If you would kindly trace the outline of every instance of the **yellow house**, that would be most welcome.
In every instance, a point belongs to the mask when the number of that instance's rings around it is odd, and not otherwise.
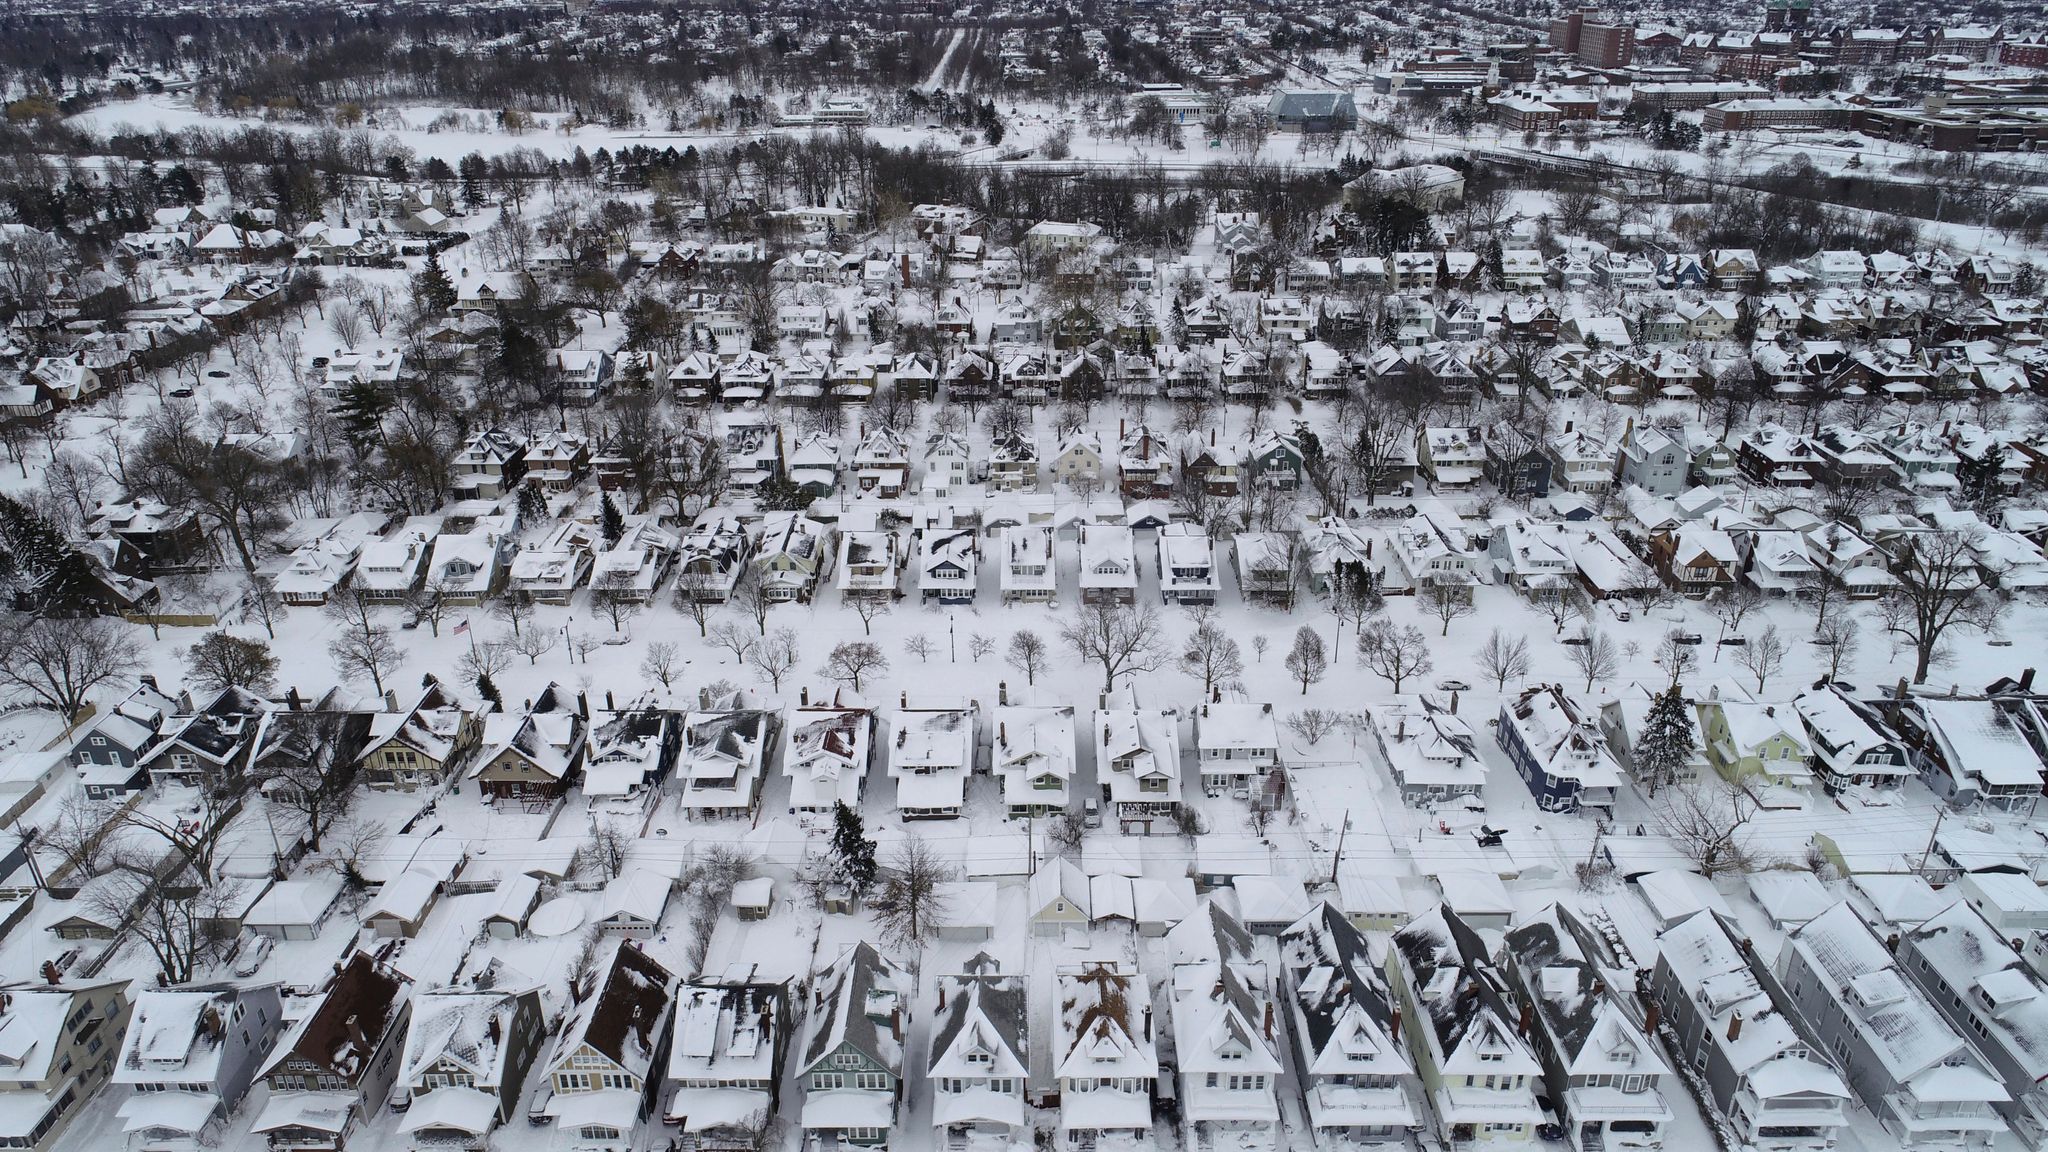
[[[1803,787],[1810,785],[1813,777],[1803,725],[1791,705],[1711,699],[1699,703],[1699,713],[1709,761],[1725,779],[1737,782],[1754,779],[1780,786]]]

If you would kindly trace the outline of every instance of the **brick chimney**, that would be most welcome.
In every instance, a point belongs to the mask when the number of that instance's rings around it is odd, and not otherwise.
[[[1742,1027],[1743,1019],[1740,1012],[1735,1012],[1730,1017],[1727,1032],[1727,1039],[1731,1043],[1739,1039]]]

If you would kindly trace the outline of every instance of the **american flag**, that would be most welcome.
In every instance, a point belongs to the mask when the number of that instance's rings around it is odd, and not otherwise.
[[[460,635],[468,631],[470,626],[466,619],[457,624],[452,633],[454,635]]]

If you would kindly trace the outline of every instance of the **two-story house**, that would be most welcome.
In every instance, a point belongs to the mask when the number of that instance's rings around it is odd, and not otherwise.
[[[71,748],[68,758],[88,799],[118,799],[145,787],[149,777],[143,761],[161,738],[176,709],[176,702],[157,689],[152,678],[147,678],[118,703],[94,715],[83,727]]]
[[[971,604],[975,598],[979,549],[975,532],[970,529],[928,529],[921,535],[918,563],[918,587],[924,601],[944,604]]]
[[[1621,779],[1620,769],[1596,725],[1560,685],[1537,685],[1503,701],[1494,737],[1543,810],[1572,813],[1588,807],[1611,814]]]
[[[759,577],[763,596],[776,602],[808,602],[819,583],[830,557],[831,529],[799,513],[772,513],[764,518],[756,532],[750,563]]]
[[[1114,697],[1105,698],[1092,723],[1098,780],[1107,784],[1109,801],[1121,831],[1129,835],[1174,832],[1181,810],[1181,747],[1178,715],[1171,710],[1140,708],[1134,686],[1125,684]]]
[[[838,566],[834,581],[842,598],[892,599],[896,594],[898,577],[903,560],[900,548],[901,537],[891,529],[850,529],[840,532]]]
[[[968,960],[961,973],[942,976],[936,980],[937,1006],[926,1076],[933,1089],[932,1122],[936,1134],[954,1147],[975,1137],[1007,1139],[1030,1131],[1023,1107],[1029,1056],[1028,1002],[1024,976],[1003,973],[997,961],[981,952]]]
[[[1604,941],[1568,909],[1556,904],[1507,932],[1502,952],[1508,983],[1529,1012],[1528,1039],[1543,1066],[1544,1082],[1567,1131],[1583,1149],[1650,1149],[1662,1147],[1673,1113],[1664,1093],[1678,1090],[1678,1081],[1649,1035],[1626,990],[1609,986],[1606,967],[1593,962],[1604,952]]]
[[[1506,999],[1504,984],[1481,937],[1446,906],[1441,906],[1396,931],[1385,961],[1388,983],[1401,1016],[1414,1024],[1403,1029],[1410,1054],[1427,1093],[1437,1138],[1455,1147],[1531,1142],[1544,1115],[1535,1097],[1541,1067],[1517,1025],[1519,1016]]]
[[[1425,1117],[1423,1089],[1401,1034],[1404,1021],[1375,962],[1366,936],[1335,906],[1326,902],[1283,932],[1280,941],[1289,1027],[1310,1124],[1319,1138],[1337,1138],[1371,1146],[1406,1147],[1411,1133],[1422,1126]]]
[[[1149,1139],[1153,1122],[1152,1096],[1160,1070],[1151,992],[1147,978],[1128,960],[1090,959],[1063,965],[1054,973],[1054,1014],[1050,1062],[1060,1095],[1058,1146],[1078,1152],[1119,1136],[1135,1140]]]
[[[1000,574],[1000,591],[1004,603],[1045,603],[1057,596],[1056,533],[1051,525],[1010,525],[1003,528],[999,544]]]
[[[1690,457],[1672,434],[1651,424],[1631,427],[1621,444],[1618,480],[1621,485],[1634,485],[1655,496],[1675,496],[1689,488]]]
[[[1976,1038],[1970,1042],[2002,1082],[2009,1098],[1995,1106],[2025,1147],[2039,1147],[2048,1136],[2048,1044],[2048,984],[1998,929],[1965,901],[1960,900],[1900,936],[1893,971],[1905,973],[1960,1036]]]
[[[1428,695],[1404,694],[1387,700],[1366,704],[1361,709],[1371,748],[1393,777],[1405,803],[1419,808],[1478,794],[1485,781],[1486,769],[1476,750],[1476,738],[1470,726],[1447,707]]]
[[[666,1123],[677,1128],[684,1146],[696,1152],[754,1152],[777,1113],[790,1033],[789,984],[752,980],[736,982],[700,980],[678,986],[664,1091],[668,1100],[663,1112]]]
[[[681,767],[677,774],[681,808],[692,819],[750,819],[758,803],[768,764],[768,752],[779,735],[779,716],[773,711],[754,707],[688,712],[682,723]]]
[[[676,766],[679,744],[677,715],[644,699],[622,709],[597,711],[589,720],[583,764],[583,794],[587,810],[634,816],[642,814]]]
[[[632,941],[616,940],[605,943],[595,966],[596,981],[560,1028],[555,1046],[543,1066],[548,1095],[540,1110],[551,1121],[562,1142],[580,1149],[626,1150],[639,1121],[646,1116],[658,1087],[667,1017],[672,1001],[673,976]]]
[[[264,716],[276,706],[244,688],[232,686],[220,690],[202,707],[171,720],[165,727],[162,739],[144,753],[140,762],[155,787],[225,788],[242,777]]]
[[[811,702],[806,689],[804,703],[790,711],[785,730],[788,734],[782,757],[782,772],[789,777],[789,813],[830,813],[839,803],[857,809],[867,785],[867,773],[874,740],[875,720],[872,710],[823,701]]]
[[[1832,685],[1802,693],[1791,703],[1806,731],[1812,768],[1832,787],[1897,787],[1914,774],[1904,744],[1874,713],[1858,704]]]
[[[363,750],[355,755],[365,783],[374,789],[405,792],[435,787],[468,764],[483,739],[483,720],[436,682],[423,689],[408,708],[371,713],[369,730],[363,737]]]
[[[1775,966],[1779,984],[1808,1027],[1838,1059],[1851,1089],[1903,1148],[1989,1149],[2008,1128],[1997,1109],[2012,1102],[2001,1078],[1933,1004],[1925,991],[1902,974],[1898,960],[1846,900],[1788,933]]]
[[[194,1152],[218,1144],[233,1113],[239,1108],[284,1024],[279,988],[274,983],[241,988],[223,986],[183,989],[139,989],[111,1082],[129,1087],[132,1093],[117,1112],[128,1132],[130,1152]]]
[[[1133,531],[1126,525],[1085,524],[1078,526],[1079,575],[1078,580],[1080,597],[1084,604],[1110,603],[1135,604],[1139,577]]]
[[[798,1076],[805,1092],[800,1121],[807,1138],[828,1139],[869,1148],[884,1144],[896,1123],[902,1098],[903,1052],[914,981],[908,972],[882,957],[869,943],[860,942],[812,976],[805,1014],[807,1029]]]
[[[1211,899],[1202,911],[1173,928],[1165,938],[1173,961],[1171,1014],[1180,1079],[1178,1096],[1192,1142],[1198,1146],[1240,1141],[1250,1146],[1270,1146],[1280,1127],[1278,1085],[1285,1068],[1273,973],[1254,954],[1252,933]]]
[[[528,1074],[545,1040],[546,1024],[539,990],[476,990],[455,986],[416,994],[393,1099],[408,1102],[397,1130],[423,1145],[472,1152],[485,1152],[492,1131],[513,1118]]]
[[[990,757],[990,769],[1000,782],[1006,814],[1013,818],[1043,817],[1066,811],[1075,770],[1076,735],[1074,709],[1069,706],[1003,706],[993,711],[994,732]]]
[[[940,432],[928,437],[924,449],[924,488],[935,494],[961,493],[974,478],[974,460],[968,438],[958,433]]]
[[[977,723],[977,703],[911,702],[906,695],[902,707],[889,713],[888,775],[896,781],[898,814],[904,819],[956,818],[964,811],[966,782],[974,767]]]
[[[1705,1086],[1707,1099],[1741,1141],[1768,1152],[1821,1152],[1835,1145],[1845,1129],[1851,1093],[1825,1049],[1803,1027],[1763,962],[1737,938],[1739,931],[1714,911],[1703,909],[1671,925],[1658,938],[1659,954],[1649,984],[1674,1059],[1695,1069]]]
[[[510,493],[523,479],[526,463],[526,437],[516,432],[498,427],[475,433],[450,463],[450,491],[459,499],[496,500]]]
[[[1198,525],[1179,522],[1165,525],[1157,534],[1162,602],[1177,604],[1214,604],[1220,587],[1216,570],[1213,544],[1207,532]]]
[[[1804,727],[1795,710],[1787,705],[1741,700],[1713,694],[1697,703],[1709,761],[1722,776],[1732,781],[1758,781],[1797,789],[1811,785],[1812,775]]]
[[[1261,784],[1279,762],[1279,732],[1272,705],[1237,702],[1203,703],[1197,714],[1196,733],[1197,756],[1203,787],[1212,796],[1228,792],[1249,797],[1255,780]]]
[[[0,1145],[37,1152],[54,1147],[80,1112],[102,1088],[116,1067],[118,1048],[131,1011],[124,981],[23,985],[0,993]]]
[[[412,1009],[408,980],[367,953],[353,955],[327,985],[317,1006],[295,1022],[273,1048],[261,1074],[269,1089],[268,1098],[251,1131],[266,1137],[273,1150],[340,1152],[386,1103],[399,1073],[400,1057]]]
[[[577,703],[557,685],[550,684],[530,706],[514,712],[491,712],[485,718],[479,751],[468,774],[478,782],[479,793],[487,804],[502,799],[545,804],[564,792],[583,765],[589,726]]]

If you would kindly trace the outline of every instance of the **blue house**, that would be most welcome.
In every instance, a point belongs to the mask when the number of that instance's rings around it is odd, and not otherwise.
[[[1705,289],[1709,284],[1711,277],[1701,257],[1696,253],[1666,254],[1659,259],[1658,277],[1661,284],[1678,289]]]
[[[1611,817],[1622,774],[1596,724],[1556,685],[1538,685],[1504,701],[1495,738],[1543,810],[1568,813],[1591,807]]]

